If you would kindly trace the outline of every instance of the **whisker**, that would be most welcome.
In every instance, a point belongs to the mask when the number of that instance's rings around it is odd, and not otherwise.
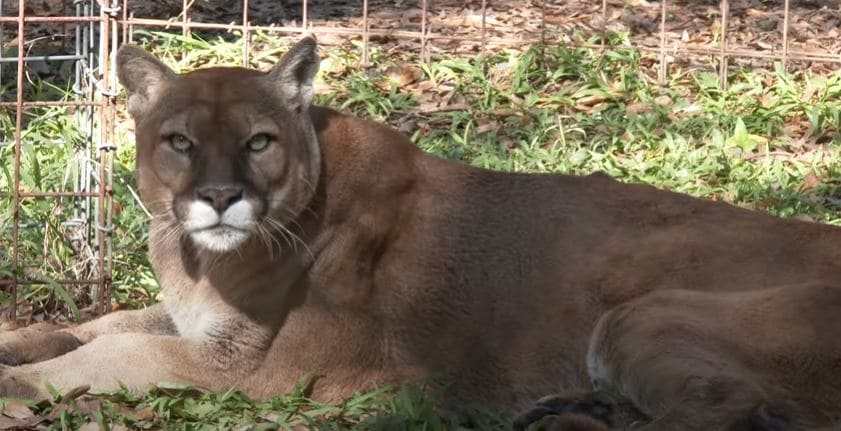
[[[311,182],[307,179],[299,176],[298,180],[299,180],[305,184],[308,188],[308,192],[313,193],[316,191],[316,186]]]
[[[276,229],[285,238],[291,238],[291,244],[295,253],[297,253],[297,244],[300,243],[304,250],[309,255],[310,259],[315,260],[314,255],[304,240],[290,230],[279,221],[269,216],[265,216],[265,221]]]
[[[274,237],[269,230],[269,229],[264,226],[262,226],[263,231],[264,231],[266,236],[273,244],[277,246],[279,253],[282,254],[283,252],[283,247],[279,241]]]
[[[158,244],[164,246],[171,241],[175,240],[180,238],[183,233],[183,229],[180,224],[175,223],[167,226],[166,229],[159,239]]]
[[[296,245],[287,235],[284,230],[280,229],[274,224],[270,222],[267,222],[271,228],[279,233],[283,239],[286,244],[291,247],[294,253],[297,253],[297,249]]]
[[[276,221],[271,221],[272,225],[275,226],[276,230],[283,236],[286,241],[292,248],[294,253],[298,254],[298,249],[295,235],[287,229],[280,223]]]
[[[293,223],[298,230],[303,231],[302,227],[295,219],[297,215],[295,214],[290,210],[282,206],[278,207],[278,209],[283,211],[286,212],[289,218],[289,222]],[[309,211],[314,215],[315,215],[314,211],[313,211],[307,207],[308,208],[304,208]]]
[[[207,274],[211,273],[218,265],[221,260],[222,260],[223,256],[222,254],[213,253],[210,258],[206,265],[204,272]]]
[[[279,209],[286,212],[289,217],[293,219],[298,217],[299,213],[298,215],[284,206],[286,200],[280,199],[267,199],[268,202],[279,204],[277,206],[278,210]],[[310,214],[315,217],[319,216],[313,209],[307,206],[302,209],[302,212],[306,212]]]
[[[266,231],[265,227],[258,223],[256,226],[256,231],[261,241],[266,247],[270,257],[270,260],[273,261],[274,260],[272,243],[270,241],[271,235]]]
[[[155,240],[150,243],[151,247],[159,246],[163,247],[170,241],[175,238],[180,236],[180,226],[176,224],[171,224],[161,227],[162,231],[159,235],[155,236]]]

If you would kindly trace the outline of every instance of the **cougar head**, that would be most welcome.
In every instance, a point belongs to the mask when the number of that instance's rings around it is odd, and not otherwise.
[[[135,121],[137,148],[137,175],[142,199],[153,214],[153,230],[166,231],[161,237],[186,237],[198,248],[218,253],[231,252],[257,236],[266,241],[268,235],[285,237],[286,224],[295,219],[310,203],[320,174],[320,150],[309,113],[313,97],[313,80],[319,65],[315,39],[308,37],[296,43],[271,71],[264,72],[234,67],[212,67],[178,75],[144,50],[132,45],[124,45],[117,54],[118,76],[127,93],[128,111]]]

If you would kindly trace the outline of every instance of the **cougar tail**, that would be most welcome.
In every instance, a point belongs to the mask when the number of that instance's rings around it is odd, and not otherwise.
[[[823,428],[808,423],[800,418],[803,416],[797,413],[798,407],[784,404],[772,404],[763,402],[754,409],[749,419],[750,431],[816,431]]]

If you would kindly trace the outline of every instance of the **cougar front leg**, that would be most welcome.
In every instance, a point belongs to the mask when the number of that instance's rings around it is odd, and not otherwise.
[[[20,365],[44,361],[64,354],[102,335],[135,332],[161,334],[175,334],[175,329],[162,304],[157,304],[142,310],[130,310],[115,312],[76,326],[63,329],[41,324],[0,333],[0,365]]]
[[[163,335],[176,335],[177,331],[162,302],[143,309],[118,311],[108,314],[88,322],[62,330],[62,332],[72,335],[83,343],[87,343],[102,335],[128,333],[134,332]]]
[[[211,339],[193,340],[178,336],[137,333],[101,335],[72,351],[47,361],[7,368],[0,375],[0,396],[9,396],[39,399],[49,397],[43,382],[48,382],[61,390],[68,390],[80,386],[89,385],[94,392],[114,390],[124,386],[132,390],[141,391],[156,383],[164,382],[183,383],[213,390],[222,390],[233,387],[243,378],[243,374],[256,367],[262,359],[263,350],[250,345],[244,345],[240,341]]]
[[[75,336],[61,331],[57,326],[46,324],[35,324],[30,326],[11,331],[0,332],[0,365],[17,365],[49,359],[75,349],[82,344]]]

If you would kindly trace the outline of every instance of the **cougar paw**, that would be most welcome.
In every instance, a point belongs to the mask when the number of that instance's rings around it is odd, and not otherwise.
[[[13,366],[21,364],[20,359],[16,353],[11,349],[9,345],[5,344],[0,344],[0,367]]]
[[[19,330],[3,334],[0,338],[0,364],[13,366],[44,361],[64,354],[77,348],[82,345],[81,341],[71,334],[59,331],[48,332],[24,328]]]
[[[37,383],[37,376],[22,372],[16,367],[7,367],[3,366],[0,370],[0,397],[6,397],[30,399],[37,400],[46,399],[50,396],[45,391],[40,389]]]
[[[30,357],[28,362],[39,362],[59,356],[76,349],[83,344],[77,337],[69,333],[56,331],[42,334],[44,347]]]
[[[612,404],[608,399],[597,392],[574,395],[554,395],[542,398],[537,403],[535,407],[517,417],[514,422],[514,430],[519,431],[526,430],[529,426],[534,425],[531,429],[545,431],[597,431],[608,430],[611,424],[611,416],[613,412]]]
[[[543,427],[547,431],[610,431],[611,429],[605,423],[590,416],[582,414],[565,414],[553,418]]]

